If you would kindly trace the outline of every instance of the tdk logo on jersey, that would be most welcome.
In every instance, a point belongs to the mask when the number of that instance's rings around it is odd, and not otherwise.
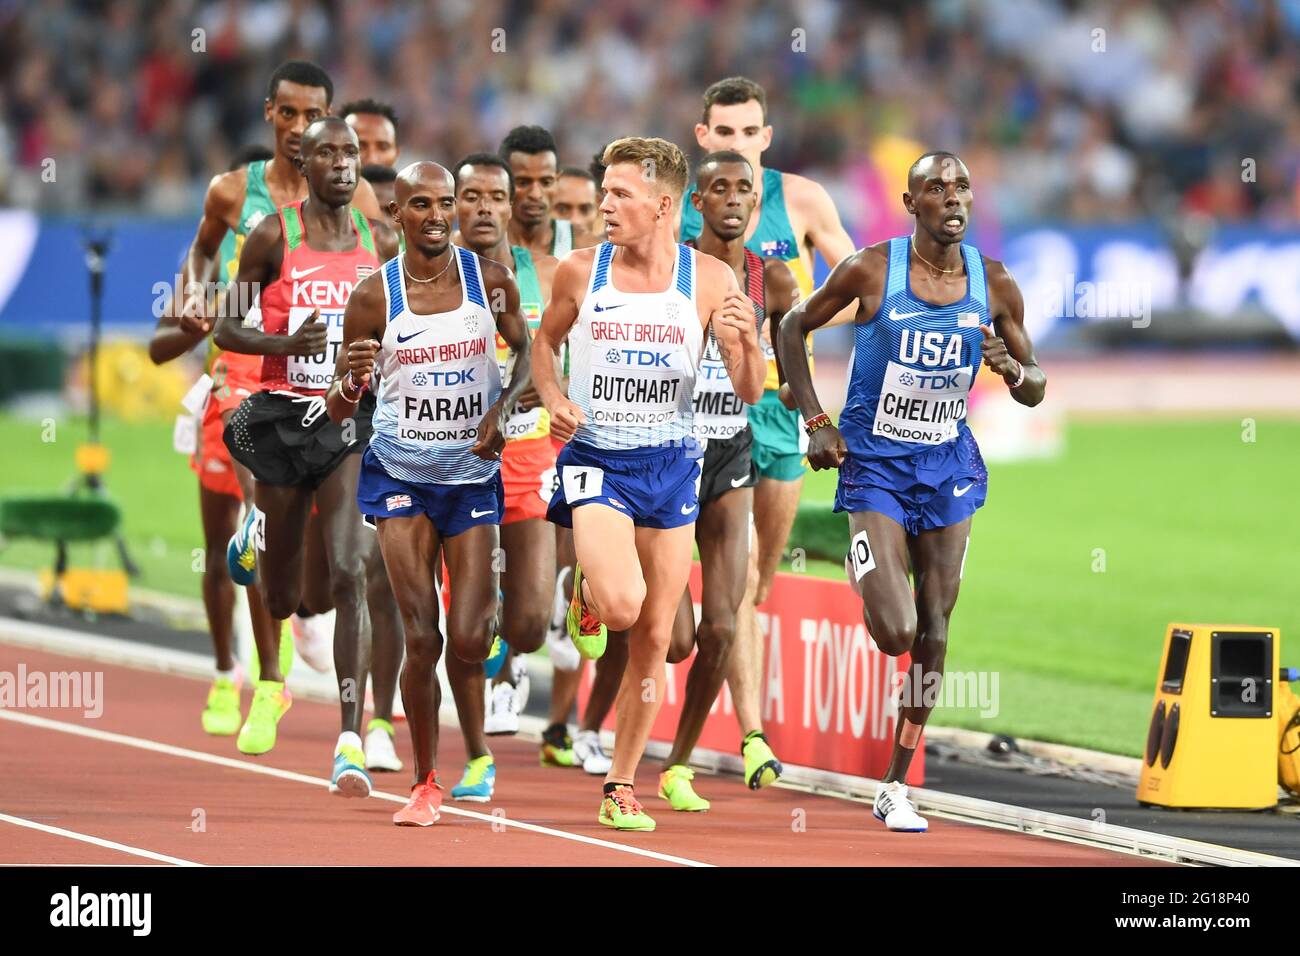
[[[623,364],[641,367],[671,368],[668,360],[670,353],[662,353],[651,350],[635,349],[610,349],[607,353],[607,359],[613,364]]]
[[[960,363],[963,338],[960,334],[952,334],[936,331],[924,331],[905,329],[900,332],[899,361],[910,364],[920,364],[930,367]]]
[[[705,381],[712,381],[729,380],[729,376],[725,366],[720,364],[706,363],[702,363],[697,373],[698,377]]]
[[[475,368],[467,368],[447,371],[415,372],[411,378],[411,384],[415,386],[422,386],[427,384],[434,387],[449,387],[475,383]]]
[[[947,389],[964,387],[963,372],[959,371],[950,373],[936,373],[932,374],[920,373],[915,374],[905,371],[899,375],[898,381],[901,385],[923,389]]]
[[[764,241],[760,243],[761,256],[770,257],[776,257],[784,259],[791,257],[791,252],[792,244],[790,240],[783,239],[781,240]]]

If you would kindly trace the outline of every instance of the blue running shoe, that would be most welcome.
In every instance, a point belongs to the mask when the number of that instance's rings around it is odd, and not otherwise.
[[[230,540],[227,551],[227,562],[231,578],[237,585],[250,586],[255,582],[256,560],[253,531],[256,521],[256,509],[250,506],[244,519],[236,533]]]
[[[489,802],[494,792],[495,780],[494,758],[490,754],[470,760],[467,764],[460,782],[451,789],[452,799],[459,801],[483,803]]]
[[[497,675],[505,661],[509,645],[498,635],[494,637],[490,653],[483,663],[486,679],[491,680]]]
[[[367,798],[372,788],[371,778],[364,768],[365,758],[362,751],[354,746],[343,744],[338,747],[334,760],[330,789],[331,793],[351,798]]]

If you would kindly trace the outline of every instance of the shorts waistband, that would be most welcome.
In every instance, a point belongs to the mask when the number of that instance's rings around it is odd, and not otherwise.
[[[703,454],[703,445],[691,436],[683,441],[629,449],[607,449],[587,443],[574,440],[570,443],[579,454],[618,459],[641,460],[663,455],[679,450],[689,456],[699,456]]]

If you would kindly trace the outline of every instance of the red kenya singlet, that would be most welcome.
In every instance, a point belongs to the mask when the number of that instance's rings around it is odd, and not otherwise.
[[[283,207],[279,212],[285,243],[284,255],[279,278],[262,289],[260,300],[263,331],[268,334],[293,335],[317,308],[328,333],[328,346],[322,354],[311,356],[264,356],[262,364],[262,390],[287,390],[307,395],[323,394],[329,386],[343,339],[343,320],[345,307],[355,285],[379,267],[372,233],[365,217],[353,207],[351,213],[357,240],[354,250],[343,252],[323,252],[308,248],[301,213],[304,200]]]

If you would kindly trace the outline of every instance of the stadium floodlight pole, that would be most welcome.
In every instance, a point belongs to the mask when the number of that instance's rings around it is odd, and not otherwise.
[[[104,285],[105,260],[112,243],[112,227],[89,224],[84,229],[83,245],[85,249],[85,258],[90,280],[90,310],[91,322],[89,350],[89,435],[91,443],[99,444],[99,407],[97,357],[102,325],[102,302]],[[91,481],[91,487],[96,487],[97,482]]]
[[[77,463],[83,485],[95,495],[104,495],[103,472],[107,468],[109,459],[108,452],[100,443],[100,409],[97,362],[102,326],[102,303],[104,291],[105,260],[112,245],[113,233],[111,225],[92,221],[84,225],[82,242],[85,252],[85,260],[90,280],[90,314],[91,324],[88,357],[89,408],[88,420],[89,442],[78,449]],[[116,536],[116,544],[122,566],[129,577],[139,576],[139,568],[129,555],[124,537],[119,531]],[[60,573],[66,565],[65,542],[59,542],[57,563]]]

